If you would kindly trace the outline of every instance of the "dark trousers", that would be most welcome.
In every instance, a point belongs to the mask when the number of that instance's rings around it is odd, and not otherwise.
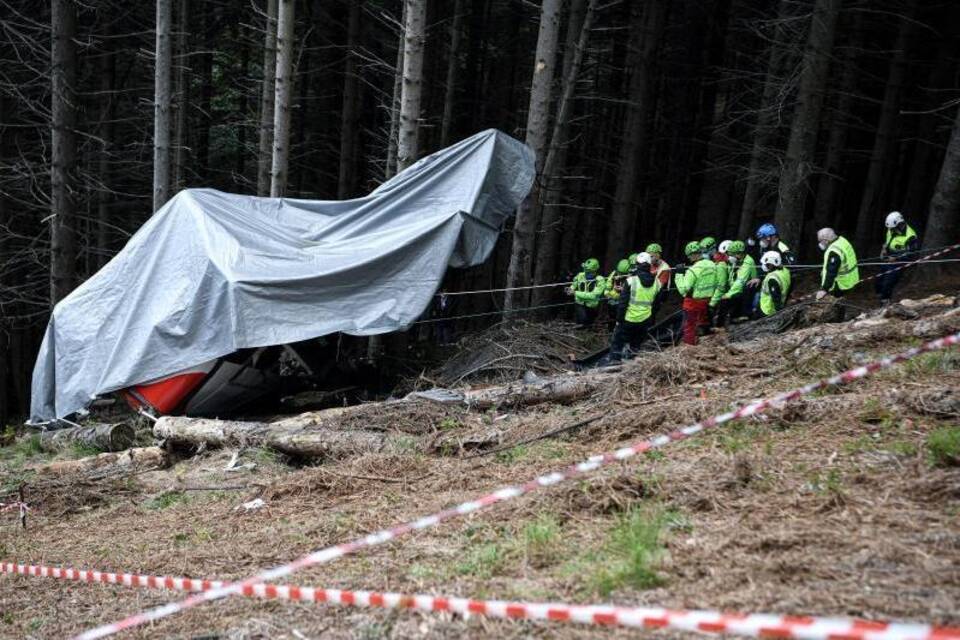
[[[613,335],[609,351],[611,359],[618,359],[622,358],[625,346],[629,346],[632,351],[637,351],[642,343],[648,338],[648,331],[653,324],[652,317],[640,323],[629,322],[625,320],[618,323]]]
[[[576,322],[583,328],[589,328],[593,326],[598,315],[598,307],[589,308],[581,304],[576,304],[575,311]]]
[[[731,318],[743,315],[749,315],[749,308],[744,314],[743,308],[745,297],[743,293],[727,298],[722,298],[719,302],[715,309],[714,316],[714,325],[717,327],[725,327]]]
[[[902,275],[903,269],[898,265],[889,265],[882,268],[881,273],[877,278],[875,282],[875,289],[877,294],[882,301],[888,301],[892,299],[893,292]]]

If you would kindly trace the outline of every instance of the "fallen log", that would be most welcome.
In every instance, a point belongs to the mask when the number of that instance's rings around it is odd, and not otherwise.
[[[331,415],[323,419],[316,417],[327,412],[317,412],[298,422],[284,421],[273,423],[226,421],[207,419],[166,416],[159,419],[154,427],[154,435],[175,445],[198,447],[267,447],[293,456],[312,458],[338,458],[370,452],[395,452],[423,446],[419,440],[410,436],[377,430],[361,429],[337,429],[333,423],[334,416],[343,410],[330,410]]]
[[[484,410],[492,407],[513,406],[531,406],[548,402],[560,404],[567,404],[585,398],[597,390],[603,382],[610,379],[608,375],[598,373],[591,375],[566,375],[550,377],[530,383],[518,382],[505,385],[480,389],[473,389],[464,391],[464,402],[472,408]]]
[[[235,421],[174,416],[162,416],[153,426],[153,435],[160,440],[182,445],[205,446],[216,448],[227,447],[254,447],[263,445],[270,427],[267,423]]]
[[[133,428],[128,423],[117,423],[113,424],[97,424],[42,432],[40,439],[40,449],[49,452],[55,452],[67,449],[74,445],[79,445],[107,452],[123,451],[131,447],[135,436]]]
[[[95,475],[99,477],[134,473],[165,468],[170,464],[169,454],[160,447],[131,448],[121,452],[111,452],[74,460],[55,461],[31,467],[39,475],[54,476],[81,475]]]

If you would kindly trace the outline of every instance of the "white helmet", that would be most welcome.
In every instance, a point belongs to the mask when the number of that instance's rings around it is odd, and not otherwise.
[[[641,252],[637,254],[636,263],[639,265],[643,264],[648,266],[652,264],[652,259],[651,255],[647,252]]]
[[[893,211],[886,216],[885,223],[886,228],[893,229],[905,222],[903,215],[898,211]]]
[[[720,243],[718,247],[718,251],[723,254],[727,254],[729,247],[732,242],[731,240],[725,240]]]
[[[767,251],[762,256],[760,261],[762,269],[766,272],[780,268],[782,264],[782,259],[781,254],[777,251]]]

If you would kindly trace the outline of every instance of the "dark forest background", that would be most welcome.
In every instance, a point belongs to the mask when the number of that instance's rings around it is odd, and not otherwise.
[[[685,241],[705,235],[745,238],[762,222],[776,221],[786,241],[808,259],[815,259],[815,230],[830,224],[853,241],[862,257],[879,253],[885,213],[900,209],[930,248],[956,241],[960,205],[960,3],[950,0],[379,0],[160,0],[155,2],[0,0],[0,422],[26,411],[33,360],[53,304],[105,263],[169,195],[188,186],[325,200],[362,195],[412,161],[482,129],[495,127],[528,142],[538,153],[538,183],[486,266],[448,274],[449,289],[481,289],[557,281],[587,257],[596,256],[608,271],[621,257],[650,241],[661,242],[670,261]],[[548,304],[560,293],[553,288],[464,297],[458,313],[475,313]],[[276,110],[289,117],[289,142],[273,123]],[[290,60],[290,80],[275,73],[278,58]]]

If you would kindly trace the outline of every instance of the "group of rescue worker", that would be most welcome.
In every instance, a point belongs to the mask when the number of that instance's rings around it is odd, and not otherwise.
[[[601,275],[599,261],[594,258],[587,259],[566,293],[574,298],[577,322],[585,328],[595,323],[602,305],[607,305],[614,327],[608,359],[617,360],[637,350],[647,338],[671,285],[682,298],[682,321],[680,331],[684,344],[696,345],[699,336],[733,321],[771,316],[786,306],[792,287],[790,267],[796,264],[796,256],[780,237],[776,226],[768,223],[761,226],[749,240],[725,240],[718,243],[712,236],[689,242],[684,247],[686,262],[672,267],[664,260],[662,246],[654,243],[618,262],[615,269],[606,276]],[[822,228],[817,233],[818,248],[824,253],[817,301],[826,296],[842,297],[860,282],[857,254],[851,243],[831,228]],[[886,235],[880,259],[892,263],[919,249],[919,237],[900,212],[893,211],[885,219]],[[889,304],[902,270],[895,264],[885,265],[877,278],[876,291],[882,304]]]

